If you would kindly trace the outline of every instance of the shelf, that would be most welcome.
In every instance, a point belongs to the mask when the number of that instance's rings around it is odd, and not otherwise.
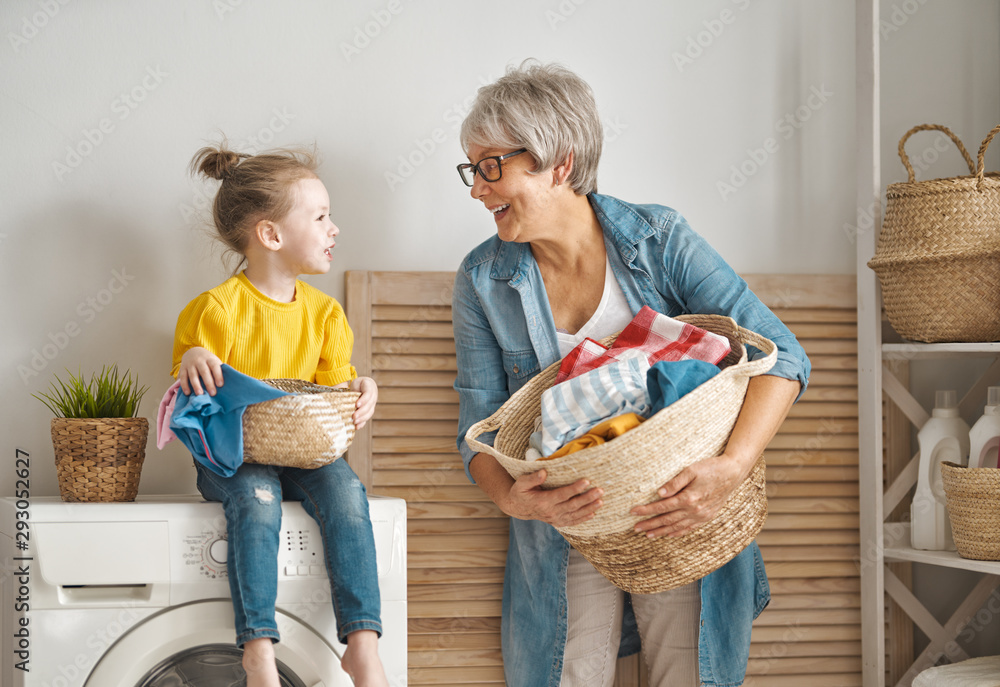
[[[884,558],[888,560],[913,562],[973,571],[987,574],[1000,575],[1000,561],[982,561],[963,558],[955,551],[931,551],[914,549],[908,545],[910,538],[909,523],[886,523],[884,537],[884,542],[897,541],[900,545],[892,546],[887,545],[884,550]]]
[[[886,343],[882,345],[882,354],[884,360],[904,360],[925,359],[963,355],[972,357],[977,356],[1000,356],[1000,342],[981,343]]]

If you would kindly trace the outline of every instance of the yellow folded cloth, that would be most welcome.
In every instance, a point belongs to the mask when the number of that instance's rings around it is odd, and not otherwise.
[[[564,456],[574,452],[602,444],[615,438],[636,427],[646,419],[634,413],[626,413],[606,420],[592,428],[589,432],[569,442],[550,455],[539,460],[548,460]]]

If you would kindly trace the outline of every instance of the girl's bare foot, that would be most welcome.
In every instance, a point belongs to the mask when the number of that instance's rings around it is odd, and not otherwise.
[[[388,687],[388,682],[382,665],[377,652],[378,634],[372,630],[359,630],[347,635],[347,648],[344,653],[341,664],[343,669],[352,679],[356,687]]]
[[[242,664],[247,676],[246,687],[281,687],[278,673],[272,639],[264,637],[248,641],[244,644]]]

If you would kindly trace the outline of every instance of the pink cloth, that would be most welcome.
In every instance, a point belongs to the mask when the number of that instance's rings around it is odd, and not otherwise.
[[[646,353],[650,365],[660,361],[671,361],[697,359],[716,364],[725,358],[731,350],[728,338],[676,320],[644,306],[630,323],[624,329],[610,348],[606,348],[598,342],[588,338],[583,341],[562,360],[555,382],[557,384],[619,359],[625,351],[639,350]]]
[[[177,438],[170,426],[170,418],[172,417],[177,395],[180,388],[180,382],[178,381],[168,388],[159,405],[157,415],[157,449],[163,449],[165,445]]]

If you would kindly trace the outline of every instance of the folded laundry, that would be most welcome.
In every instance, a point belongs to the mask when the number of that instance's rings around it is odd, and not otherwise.
[[[541,460],[548,460],[564,456],[584,449],[603,444],[622,435],[638,426],[643,422],[644,418],[634,413],[626,413],[601,422],[584,435],[572,440],[557,450],[550,456],[541,458]]]
[[[642,351],[624,351],[621,356],[607,364],[551,387],[541,395],[542,435],[542,456],[549,456],[564,444],[586,433],[596,425],[611,417],[631,412],[647,418],[650,406],[646,385],[650,363]]]
[[[174,389],[174,407],[170,419],[169,428],[203,466],[224,477],[232,476],[243,461],[243,413],[248,405],[286,396],[288,393],[239,372],[224,363],[222,369],[224,384],[218,387],[214,397],[206,393],[187,395]],[[162,402],[169,403],[170,389]]]
[[[651,406],[650,415],[653,415],[682,397],[719,373],[720,369],[716,365],[700,360],[682,360],[680,361],[660,361],[651,366],[647,374],[647,387]]]
[[[731,349],[729,341],[726,337],[713,333],[656,312],[648,306],[644,306],[635,317],[622,331],[610,349],[595,341],[587,338],[563,359],[555,381],[558,384],[621,358],[626,352],[641,353],[648,357],[650,365],[662,360],[672,361],[694,359],[702,360],[715,364],[724,359]]]

